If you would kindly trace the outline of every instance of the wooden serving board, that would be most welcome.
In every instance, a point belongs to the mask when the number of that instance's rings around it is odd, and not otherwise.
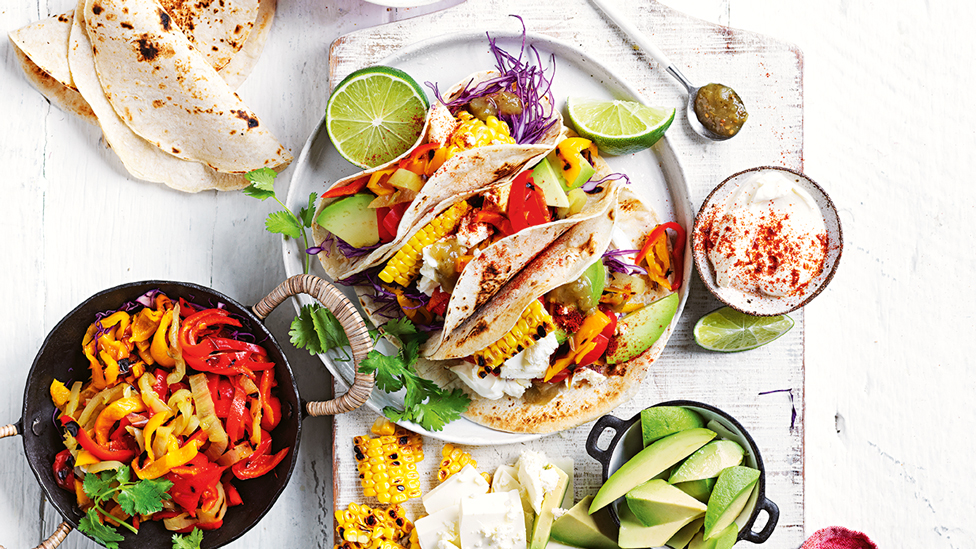
[[[766,466],[766,494],[781,510],[778,526],[766,546],[780,548],[797,548],[804,540],[804,326],[802,310],[791,315],[797,323],[793,330],[772,344],[750,352],[726,355],[704,351],[695,345],[692,330],[697,319],[720,306],[695,275],[684,314],[662,357],[656,363],[636,398],[612,412],[620,418],[629,418],[645,407],[665,400],[686,399],[713,404],[737,418],[756,440]],[[618,4],[694,83],[703,84],[710,80],[730,85],[743,97],[751,116],[739,137],[723,143],[706,142],[692,132],[681,110],[666,136],[682,162],[695,211],[714,186],[736,171],[760,165],[780,165],[801,171],[803,134],[802,54],[795,46],[760,35],[710,24],[649,0],[618,0]],[[507,14],[521,15],[530,32],[548,35],[581,47],[636,87],[652,105],[684,106],[684,90],[655,62],[636,48],[586,0],[565,0],[558,3],[517,0],[469,0],[463,4],[438,13],[346,34],[332,44],[330,59],[330,81],[333,85],[354,70],[377,63],[403,46],[451,32],[478,30],[520,31],[520,23]],[[575,500],[596,492],[601,482],[599,464],[587,456],[583,445],[592,423],[528,443],[486,447],[466,447],[479,463],[479,471],[493,471],[498,465],[513,463],[525,448],[575,458]],[[368,433],[376,415],[366,408],[334,418],[333,445],[334,509],[345,509],[351,501],[376,505],[374,498],[363,498],[352,452],[352,437]],[[434,486],[443,443],[427,438],[421,472],[423,490]],[[407,506],[416,518],[420,500],[411,500]],[[435,75],[413,75],[420,80],[437,80]],[[799,414],[791,426],[791,403]],[[792,391],[763,395],[759,393],[786,389]],[[756,530],[765,519],[760,516]]]

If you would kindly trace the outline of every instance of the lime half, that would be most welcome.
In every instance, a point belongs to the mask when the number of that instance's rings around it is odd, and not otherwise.
[[[723,352],[735,352],[753,349],[772,342],[790,330],[794,326],[794,322],[789,316],[783,315],[767,317],[747,315],[726,306],[704,316],[695,324],[694,337],[699,346],[709,350]]]
[[[334,90],[327,104],[326,125],[329,137],[340,154],[352,163],[365,168],[377,166],[394,159],[410,149],[420,136],[423,129],[429,103],[425,94],[417,82],[404,72],[391,67],[375,66],[354,72],[344,79]]]
[[[602,152],[612,155],[620,155],[634,153],[651,147],[662,137],[674,119],[675,109],[651,107],[636,102],[617,100],[608,101],[584,98],[570,97],[568,101],[568,112],[569,118],[580,135],[594,142]]]

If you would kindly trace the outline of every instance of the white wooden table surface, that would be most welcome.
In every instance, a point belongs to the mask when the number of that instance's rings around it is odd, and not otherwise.
[[[667,0],[668,5],[704,19],[794,42],[804,54],[804,171],[827,188],[840,209],[847,243],[840,270],[828,290],[804,311],[805,381],[804,533],[835,523],[866,531],[882,547],[976,547],[975,504],[970,492],[976,481],[974,419],[969,404],[976,385],[966,367],[973,331],[975,253],[971,253],[976,194],[964,162],[976,146],[976,118],[967,98],[976,81],[971,64],[976,45],[970,29],[976,9],[967,3],[892,2],[717,0]],[[0,252],[6,304],[0,327],[7,340],[0,347],[0,424],[19,419],[27,371],[47,331],[76,304],[101,289],[132,280],[166,278],[207,284],[245,303],[256,302],[284,277],[278,240],[263,231],[263,219],[272,206],[236,193],[187,196],[156,185],[130,181],[96,129],[49,105],[22,77],[9,43],[1,41],[0,152],[6,174]],[[280,0],[277,19],[262,59],[239,93],[296,154],[322,113],[328,93],[328,50],[333,39],[352,31],[441,9],[459,3],[452,0],[413,10],[391,10],[353,0]],[[307,420],[298,465],[287,489],[269,515],[234,546],[322,547],[331,545],[331,423],[324,419]],[[0,441],[0,543],[8,548],[33,547],[58,525],[60,518],[44,501],[16,438]],[[72,6],[71,0],[7,0],[0,9],[0,30],[9,31]],[[329,379],[317,360],[285,345],[306,398],[322,398],[328,393]],[[270,328],[285,341],[290,312],[275,312]],[[72,533],[63,547],[94,546],[85,537]],[[690,61],[686,75],[697,81],[722,78],[697,73]],[[682,152],[687,170],[696,153]],[[692,195],[695,208],[705,196]]]

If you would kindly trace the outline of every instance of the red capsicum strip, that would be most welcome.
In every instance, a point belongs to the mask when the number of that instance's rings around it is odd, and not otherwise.
[[[259,477],[273,470],[284,458],[287,455],[289,448],[285,448],[274,455],[266,455],[270,448],[271,442],[270,436],[263,436],[254,453],[246,459],[238,462],[232,466],[232,471],[235,476],[241,480],[245,480]]]
[[[243,389],[239,385],[235,386],[234,396],[231,402],[227,417],[226,428],[227,433],[231,441],[235,442],[241,439],[244,433],[244,427],[245,415],[247,411],[246,404],[246,395]]]
[[[74,460],[69,450],[65,449],[58,453],[55,458],[52,469],[58,486],[66,490],[73,491],[75,490],[74,482],[75,478],[73,471],[74,464]]]
[[[423,175],[427,172],[427,168],[430,161],[430,156],[428,153],[436,150],[440,145],[436,143],[430,143],[417,147],[408,157],[403,159],[398,163],[398,167],[415,173],[419,175]]]
[[[107,447],[99,444],[89,436],[87,432],[75,421],[70,416],[62,416],[61,421],[62,425],[67,432],[74,437],[84,449],[90,452],[97,458],[102,461],[120,461],[124,463],[131,461],[136,454],[136,452],[129,448],[119,449],[113,447],[118,445],[112,441]]]
[[[331,188],[324,193],[323,192],[322,198],[335,198],[354,195],[366,187],[369,180],[369,176],[365,176],[341,187]]]
[[[677,291],[680,287],[682,282],[684,246],[686,241],[686,234],[684,229],[676,222],[668,222],[659,225],[651,232],[635,259],[635,264],[639,265],[649,252],[655,241],[668,229],[675,231],[677,238],[672,251],[672,265],[675,280],[671,290]]]

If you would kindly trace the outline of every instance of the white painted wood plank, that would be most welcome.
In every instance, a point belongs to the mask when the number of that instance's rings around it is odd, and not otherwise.
[[[684,165],[695,208],[714,185],[735,171],[757,165],[777,164],[800,169],[802,162],[802,64],[799,52],[787,44],[749,33],[725,30],[675,12],[655,2],[632,1],[619,3],[690,78],[703,84],[710,80],[730,84],[747,100],[751,120],[737,139],[721,144],[705,144],[693,134],[683,118],[667,134]],[[739,356],[717,356],[697,349],[690,332],[696,318],[719,305],[695,279],[682,323],[636,398],[613,413],[626,419],[649,404],[682,397],[712,403],[738,417],[758,441],[767,467],[768,495],[781,507],[780,523],[769,543],[777,547],[796,547],[803,540],[803,315],[794,314],[798,327],[773,345]],[[519,13],[531,30],[575,43],[632,81],[654,104],[682,106],[683,90],[647,58],[629,48],[629,43],[586,2],[563,2],[557,14],[548,7],[500,0],[469,0],[464,5],[423,18],[424,25],[398,23],[343,36],[332,48],[333,81],[363,66],[375,63],[399,47],[443,33],[443,29],[495,28],[511,31],[520,29],[506,14]],[[581,448],[591,425],[584,425],[568,432],[520,445],[468,448],[486,471],[514,461],[523,448],[543,449],[554,454],[577,456],[576,497],[594,493],[600,482],[599,466]],[[349,501],[363,501],[351,449],[351,437],[366,433],[375,416],[364,411],[336,418],[336,476],[337,506],[344,509]],[[428,489],[442,444],[429,440],[422,477]],[[759,392],[791,388],[800,413],[795,430],[790,431],[790,404],[787,394],[759,396]],[[422,80],[436,80],[436,75],[413,75]],[[417,502],[410,502],[409,509],[419,511]]]

